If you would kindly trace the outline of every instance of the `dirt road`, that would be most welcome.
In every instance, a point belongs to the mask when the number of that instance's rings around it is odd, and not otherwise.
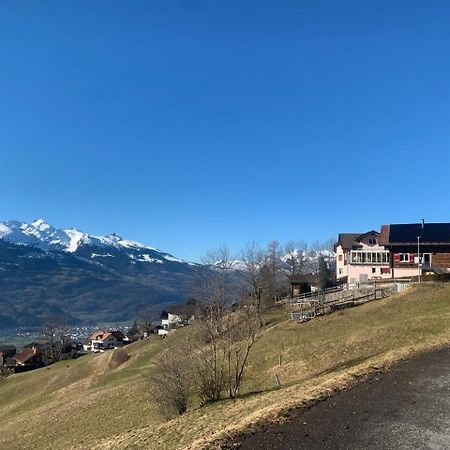
[[[393,449],[450,449],[450,347],[422,355],[401,365],[386,373],[379,374],[357,386],[292,417],[287,424],[270,424],[265,431],[259,432],[234,445],[243,450],[332,449],[352,450]]]

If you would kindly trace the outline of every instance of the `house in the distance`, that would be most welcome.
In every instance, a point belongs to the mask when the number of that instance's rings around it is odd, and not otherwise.
[[[450,273],[450,223],[425,223],[423,220],[422,223],[404,224],[396,224],[384,225],[381,227],[380,244],[384,246],[391,254],[390,267],[394,278],[417,276],[419,271],[440,274]],[[419,270],[419,262],[421,266]]]
[[[103,351],[107,349],[110,349],[123,346],[126,339],[125,335],[120,331],[97,331],[90,336],[83,344],[84,350],[95,352]]]
[[[391,278],[391,272],[389,252],[379,241],[380,233],[374,230],[363,233],[343,233],[339,234],[338,239],[334,247],[336,258],[336,279],[340,282],[356,283],[361,282],[365,282],[374,279]]]
[[[163,311],[161,315],[161,325],[165,330],[169,330],[177,327],[181,325],[182,321],[181,317],[178,315],[165,311]]]
[[[38,347],[34,347],[30,348],[26,348],[22,349],[19,353],[16,353],[13,357],[17,366],[21,367],[28,366],[38,366],[42,364],[41,358],[40,356]]]

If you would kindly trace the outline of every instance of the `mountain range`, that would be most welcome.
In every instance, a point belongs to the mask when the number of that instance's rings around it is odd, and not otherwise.
[[[115,233],[105,236],[96,236],[73,229],[58,229],[40,219],[30,223],[11,221],[0,222],[0,328],[19,326],[39,325],[44,315],[50,312],[65,312],[73,323],[83,323],[104,321],[111,322],[133,319],[140,308],[147,305],[158,305],[160,310],[165,304],[184,301],[194,290],[196,278],[209,267],[179,259],[170,254],[134,241],[123,239]]]
[[[95,236],[73,228],[65,229],[55,228],[41,219],[29,223],[17,221],[0,221],[0,328],[41,325],[43,317],[49,313],[64,313],[72,324],[94,324],[134,320],[141,308],[150,306],[157,314],[170,303],[183,303],[191,296],[196,295],[200,279],[216,268],[212,265],[204,265],[183,260],[155,248],[133,241],[124,239],[115,233],[103,236]],[[287,264],[288,259],[295,258],[300,262],[305,273],[314,272],[319,256],[323,256],[331,267],[334,256],[332,252],[323,250],[295,251],[280,257],[280,265]],[[238,259],[231,264],[230,271],[237,293],[243,285],[245,274],[244,264]]]

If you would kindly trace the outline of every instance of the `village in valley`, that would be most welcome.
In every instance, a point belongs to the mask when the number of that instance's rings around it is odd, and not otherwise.
[[[139,340],[147,338],[153,335],[157,335],[163,338],[170,332],[180,327],[191,324],[194,319],[195,308],[189,304],[183,305],[171,305],[168,309],[173,312],[162,311],[159,319],[155,319],[155,315],[147,316],[142,320],[136,321],[131,326],[121,327],[117,329],[97,329],[84,339],[80,340],[73,336],[75,330],[79,332],[80,327],[74,327],[57,323],[49,330],[33,333],[40,339],[23,345],[19,349],[15,346],[6,344],[0,344],[0,376],[7,376],[49,366],[55,362],[77,358],[92,353],[98,353],[121,348]],[[147,314],[148,309],[144,308],[141,316]],[[96,327],[81,327],[85,331]]]

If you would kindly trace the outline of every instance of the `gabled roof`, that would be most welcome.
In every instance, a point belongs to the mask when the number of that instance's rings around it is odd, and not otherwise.
[[[94,333],[85,341],[85,345],[89,345],[92,341],[97,340],[102,340],[102,341],[106,339],[112,335],[113,336],[119,341],[123,340],[125,336],[124,335],[121,331],[117,330],[118,331],[109,331],[111,332],[103,331],[98,331]]]
[[[112,337],[112,333],[109,332],[105,332],[105,333],[97,338],[98,340],[102,340],[103,341],[110,337],[111,335]]]
[[[356,241],[360,241],[365,237],[369,235],[375,235],[379,236],[381,234],[377,231],[375,230],[371,230],[367,232],[362,234],[356,238]]]
[[[381,229],[380,245],[409,245],[413,244],[417,245],[417,238],[420,237],[420,243],[428,245],[450,245],[450,223],[415,223],[411,224],[397,224],[383,225]]]
[[[102,337],[106,332],[104,331],[96,331],[90,336],[86,342],[90,342],[94,340],[101,339]]]
[[[338,239],[334,246],[334,252],[340,244],[344,250],[350,250],[356,246],[360,246],[360,242],[365,236],[370,235],[379,235],[380,233],[374,230],[370,230],[370,231],[362,233],[341,233],[338,235]]]
[[[341,233],[338,235],[338,239],[335,244],[334,249],[336,252],[336,249],[340,244],[344,250],[347,249],[351,249],[355,243],[356,238],[360,236],[362,234],[360,233]]]
[[[36,356],[35,352],[31,349],[30,348],[26,348],[20,352],[15,355],[14,355],[13,359],[17,361],[19,363],[24,364],[35,356]]]
[[[291,284],[295,284],[306,283],[314,284],[317,280],[317,276],[311,273],[307,273],[309,274],[300,274],[291,276],[289,280]]]

